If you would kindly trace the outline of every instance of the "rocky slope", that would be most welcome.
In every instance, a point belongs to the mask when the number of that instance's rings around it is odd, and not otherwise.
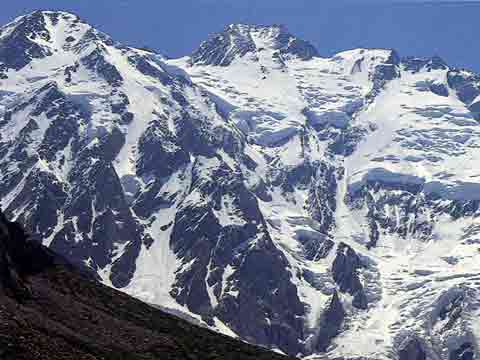
[[[309,42],[297,38],[281,26],[232,25],[205,41],[190,57],[168,60],[161,55],[121,45],[69,13],[37,11],[3,27],[0,36],[1,87],[0,104],[0,165],[2,208],[46,245],[80,265],[90,267],[104,283],[176,313],[183,314],[221,332],[297,356],[382,359],[470,359],[478,355],[479,321],[479,223],[480,185],[476,168],[479,158],[480,77],[472,72],[451,68],[439,58],[401,58],[395,51],[384,49],[354,49],[323,59]]]
[[[9,222],[0,213],[0,357],[5,360],[58,359],[167,359],[175,360],[213,359],[289,359],[203,328],[197,327],[149,306],[120,292],[100,284],[76,269],[37,242],[29,241],[19,224]]]

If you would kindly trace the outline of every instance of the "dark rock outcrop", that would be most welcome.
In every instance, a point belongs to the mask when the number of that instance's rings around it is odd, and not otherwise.
[[[332,268],[333,279],[337,284],[341,292],[346,292],[353,296],[353,305],[360,309],[366,309],[368,305],[366,296],[364,292],[364,288],[359,277],[359,270],[364,266],[361,261],[357,253],[349,246],[343,243],[339,243],[337,250],[337,255],[333,263]]]
[[[448,65],[446,64],[444,60],[437,56],[430,57],[432,58],[424,57],[405,57],[401,59],[401,63],[405,69],[414,73],[424,70],[430,71],[435,70],[443,70],[448,69]]]
[[[410,340],[400,349],[399,354],[399,360],[426,360],[426,354],[421,343],[417,338],[414,338]]]
[[[39,11],[20,19],[14,30],[0,41],[0,73],[10,69],[19,70],[29,64],[34,59],[43,58],[52,54],[49,49],[38,44],[34,40],[40,38],[46,41],[50,41],[50,35],[46,27],[45,19],[42,13]]]
[[[232,359],[241,360],[256,359],[283,359],[287,358],[193,325],[149,306],[122,293],[97,283],[85,274],[69,265],[56,255],[35,241],[29,241],[20,225],[10,222],[0,213],[0,358],[7,360],[39,360],[96,359],[115,360],[122,359],[209,360]]]
[[[430,91],[437,95],[441,96],[446,97],[449,95],[449,91],[447,86],[445,84],[439,83],[433,83],[429,85],[429,87]]]
[[[313,219],[318,222],[319,231],[323,234],[328,235],[333,229],[335,225],[336,198],[337,180],[337,169],[324,163],[316,164],[317,167],[310,186],[308,199],[307,199],[306,204]]]
[[[475,347],[472,343],[466,342],[453,351],[449,354],[449,360],[473,360],[475,357]]]
[[[98,49],[93,50],[89,55],[81,59],[82,64],[89,69],[96,72],[100,76],[104,78],[110,85],[114,86],[118,86],[122,83],[123,79],[121,75],[117,69],[105,59],[105,57],[101,48],[96,48]]]
[[[395,50],[391,50],[390,56],[388,58],[385,62],[376,66],[373,73],[370,75],[373,86],[371,91],[367,96],[367,101],[372,101],[378,95],[388,82],[399,77],[400,77],[400,69],[399,71],[400,58]]]
[[[337,292],[334,292],[330,302],[322,314],[320,318],[319,325],[319,330],[317,334],[316,339],[315,350],[322,352],[326,352],[333,338],[338,335],[340,331],[346,314]]]
[[[455,90],[460,100],[466,104],[470,104],[476,97],[480,95],[480,75],[474,73],[466,70],[452,69],[447,73],[447,79],[449,87]]]

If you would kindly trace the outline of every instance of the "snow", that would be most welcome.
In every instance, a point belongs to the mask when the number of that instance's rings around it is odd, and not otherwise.
[[[233,338],[239,338],[239,336],[233,331],[224,323],[216,317],[214,317],[214,323],[215,323],[214,327],[217,331]]]
[[[221,200],[221,210],[212,209],[219,222],[222,227],[231,226],[242,226],[246,224],[245,220],[241,218],[240,210],[236,208],[234,203],[234,199],[227,195],[224,195]]]
[[[426,194],[432,193],[440,196],[443,198],[450,200],[466,201],[471,200],[480,200],[480,183],[455,182],[454,184],[444,184],[440,182],[436,181],[425,184],[425,190],[424,190]]]
[[[212,309],[215,309],[218,305],[218,300],[216,295],[214,294],[213,285],[211,287],[209,284],[210,275],[213,270],[211,261],[210,259],[209,265],[208,263],[207,270],[208,272],[206,277],[205,278],[205,285]]]
[[[350,118],[348,116],[345,112],[332,110],[333,111],[326,111],[319,114],[313,113],[309,113],[311,114],[310,119],[312,125],[331,125],[338,128],[343,128],[347,127],[348,123],[350,122]]]
[[[432,235],[424,240],[409,231],[405,237],[382,230],[378,244],[370,249],[366,247],[369,231],[365,208],[350,208],[345,198],[371,182],[389,186],[414,185],[425,196],[441,196],[442,205],[479,200],[480,126],[452,90],[446,98],[429,92],[427,84],[446,84],[446,70],[421,71],[415,74],[402,70],[400,77],[389,82],[376,98],[367,104],[365,97],[372,89],[372,73],[392,56],[392,50],[358,49],[339,53],[331,58],[291,59],[280,62],[274,57],[276,28],[260,28],[250,33],[258,51],[236,59],[227,67],[189,65],[189,58],[169,60],[137,49],[108,46],[98,40],[79,47],[78,42],[92,29],[86,23],[71,27],[72,18],[65,14],[56,26],[46,17],[51,41],[38,41],[55,55],[42,59],[34,59],[29,66],[1,80],[0,114],[29,98],[50,81],[70,100],[92,116],[90,121],[80,123],[80,135],[88,140],[87,148],[98,146],[101,135],[118,128],[125,136],[125,143],[112,163],[119,178],[130,176],[138,181],[138,192],[143,193],[151,179],[139,179],[136,174],[139,141],[153,120],[160,120],[173,135],[177,134],[174,119],[183,111],[191,112],[206,128],[233,131],[244,141],[244,154],[230,154],[219,146],[213,158],[191,154],[191,163],[162,181],[161,193],[175,200],[147,218],[135,217],[154,241],[149,247],[142,244],[132,281],[123,291],[144,301],[199,318],[185,307],[178,304],[170,293],[178,272],[190,268],[195,260],[183,264],[170,247],[171,232],[179,209],[210,204],[199,189],[192,186],[192,171],[199,182],[209,181],[213,171],[223,166],[241,174],[248,190],[264,184],[272,200],[257,200],[273,243],[288,260],[288,269],[301,301],[306,304],[306,334],[315,334],[321,314],[336,288],[330,271],[339,242],[345,242],[369,265],[359,273],[369,297],[369,310],[360,311],[351,306],[351,295],[340,294],[347,312],[347,326],[335,340],[328,357],[362,357],[388,359],[398,338],[409,330],[428,337],[442,326],[442,322],[435,322],[439,301],[464,287],[478,291],[480,284],[478,255],[477,218],[469,216],[455,219],[448,215],[425,214],[435,218]],[[307,209],[308,187],[297,183],[290,192],[274,185],[276,177],[305,164],[316,166],[321,162],[345,168],[336,191],[335,230],[330,234],[322,234]],[[65,82],[64,70],[99,47],[103,57],[119,71],[124,80],[114,94],[111,86],[97,74],[80,64],[70,83]],[[189,105],[183,108],[172,99],[172,88],[138,71],[128,60],[129,55],[147,56],[152,65],[188,80],[181,90]],[[365,130],[365,135],[351,155],[346,158],[330,153],[328,139],[311,127],[320,127],[333,131],[345,131],[354,126]],[[236,197],[226,193],[213,211],[221,226],[244,226],[246,222],[236,205]],[[239,296],[233,278],[236,268],[229,263],[223,270],[222,283],[210,286],[206,277],[207,290],[212,306],[216,307],[225,295]],[[60,166],[60,158],[49,163],[42,159],[25,173],[25,178],[34,168],[54,174],[60,183],[65,183],[74,163],[71,142],[63,153],[67,161]],[[301,239],[332,239],[336,245],[325,259],[308,260]],[[2,138],[17,139],[28,121],[33,105],[16,113],[2,129]],[[134,115],[132,123],[121,124],[119,115],[112,115],[111,104],[123,93],[129,97],[127,110]],[[38,125],[27,151],[36,154],[51,120],[42,115],[33,119]],[[476,336],[480,336],[479,309],[468,309],[469,325]],[[24,179],[2,199],[2,208],[8,207],[26,185]],[[399,206],[389,204],[384,211],[398,227],[401,223]],[[42,242],[48,246],[67,221],[59,211],[53,234]],[[238,336],[216,316],[213,328],[229,336]],[[129,243],[115,243],[112,263],[121,257]],[[110,287],[110,263],[98,273]],[[76,230],[75,243],[83,240],[78,230],[78,217],[71,220]],[[387,194],[386,190],[368,191],[373,200]],[[257,165],[252,170],[241,161],[246,155]],[[451,348],[464,338],[445,337]],[[17,164],[11,163],[3,177],[19,170]],[[0,41],[13,29],[14,23],[1,32]],[[66,45],[67,36],[75,36],[76,42]],[[220,284],[222,288],[218,299],[213,290]],[[92,202],[93,219],[97,212]],[[18,217],[24,209],[15,209]]]
[[[349,192],[355,192],[355,190],[366,185],[368,183],[373,183],[377,182],[388,185],[402,184],[403,185],[412,185],[422,187],[425,183],[424,179],[416,176],[407,174],[395,173],[389,171],[383,168],[373,168],[368,171],[363,177],[361,181],[349,184]]]
[[[49,247],[56,235],[63,229],[64,223],[64,214],[59,209],[57,212],[57,223],[54,228],[51,235],[47,238],[43,239],[42,244],[45,246]]]
[[[162,208],[148,220],[138,220],[144,223],[147,227],[147,231],[154,241],[152,245],[148,248],[144,245],[142,245],[141,251],[136,263],[136,270],[133,278],[131,282],[123,291],[148,303],[160,305],[166,308],[175,310],[192,315],[186,308],[178,304],[170,295],[170,291],[175,281],[176,272],[182,265],[181,259],[178,259],[170,247],[170,238],[177,210],[178,205],[184,198],[183,192],[186,184],[191,181],[191,177],[185,175],[180,171],[172,175],[165,183],[162,189],[165,193],[178,195],[176,202],[169,207]],[[187,174],[191,172],[191,168],[185,170]]]
[[[188,67],[186,59],[169,60],[168,63],[179,67],[185,70],[194,82],[203,87],[209,92],[222,99],[235,109],[242,109],[238,112],[233,110],[230,116],[231,120],[260,144],[268,145],[276,142],[295,133],[297,128],[303,124],[305,120],[301,113],[304,106],[294,82],[290,81],[290,77],[271,61],[264,65],[269,67],[269,75],[264,75],[259,65],[253,63],[246,57],[237,60],[228,67],[203,66],[199,67]],[[268,50],[262,53],[262,58],[268,59]]]
[[[365,107],[363,97],[372,90],[371,77],[376,66],[387,61],[392,55],[392,50],[358,49],[341,53],[330,59],[316,58],[309,61],[290,60],[283,68],[273,61],[269,37],[252,36],[257,46],[266,49],[258,53],[258,63],[247,56],[236,60],[229,67],[187,66],[188,59],[168,60],[171,64],[183,69],[192,80],[226,103],[228,118],[255,143],[244,150],[258,165],[254,173],[246,171],[250,187],[267,178],[273,164],[266,159],[275,159],[284,167],[301,165],[304,156],[310,156],[312,160],[325,160],[326,146],[314,137],[314,150],[303,156],[298,131],[308,122],[313,125],[326,125],[341,129],[353,125],[368,129],[368,134],[352,155],[344,160],[345,178],[338,183],[335,242],[344,241],[373,266],[371,272],[362,275],[369,277],[368,291],[375,296],[368,312],[362,313],[349,309],[352,327],[336,339],[332,356],[369,356],[386,359],[400,329],[416,325],[405,321],[417,317],[406,313],[413,299],[431,288],[433,294],[452,285],[446,272],[460,271],[459,280],[468,277],[469,271],[451,267],[444,261],[445,254],[465,254],[458,242],[471,220],[455,221],[448,217],[438,219],[431,241],[424,243],[412,237],[404,241],[396,235],[384,234],[376,248],[368,250],[360,240],[368,238],[368,227],[361,212],[352,210],[344,203],[346,195],[368,182],[414,185],[428,193],[435,192],[450,200],[475,200],[480,192],[472,181],[474,164],[480,158],[473,138],[467,134],[477,132],[478,124],[473,121],[468,111],[452,92],[447,98],[423,90],[419,83],[446,83],[445,71],[420,72],[414,75],[403,71],[400,78],[390,82],[371,104]],[[292,281],[297,287],[299,296],[309,307],[307,320],[310,327],[314,328],[335,286],[327,278],[336,249],[324,260],[306,261],[298,242],[299,236],[321,236],[303,207],[307,195],[296,188],[292,197],[273,190],[271,202],[258,201],[267,221],[268,230],[277,246],[286,256],[291,267]],[[298,275],[304,268],[325,281],[323,289],[316,289]],[[428,278],[435,277],[444,283],[433,289]],[[413,144],[416,139],[425,146],[420,147]],[[275,145],[280,139],[284,145]],[[434,142],[436,149],[428,148]],[[446,178],[438,174],[450,174]]]
[[[225,268],[222,275],[222,285],[220,299],[226,292],[227,294],[227,288],[229,280],[230,277],[234,274],[235,270],[236,269],[229,264],[225,267]],[[232,290],[230,290],[229,289],[228,294],[235,296],[239,293]]]
[[[399,129],[422,129],[427,134],[437,129],[457,129],[461,127],[448,120],[453,108],[456,114],[462,114],[461,106],[455,97],[444,98],[425,93],[418,94],[412,84],[419,78],[441,77],[441,74],[421,73],[417,75],[403,74],[401,79],[393,81],[368,109],[355,118],[358,123],[374,122],[376,130],[362,142],[355,153],[345,160],[345,180],[339,184],[337,211],[337,233],[335,237],[351,246],[361,255],[374,261],[380,276],[381,297],[366,314],[354,315],[353,328],[345,331],[336,340],[331,356],[370,356],[374,358],[389,358],[388,351],[402,328],[422,332],[428,313],[428,307],[435,303],[439,293],[462,283],[470,283],[469,278],[480,268],[470,260],[474,255],[460,243],[466,229],[476,222],[472,217],[455,220],[446,215],[438,218],[430,241],[424,242],[412,236],[402,239],[395,235],[384,234],[376,247],[369,250],[352,239],[367,238],[368,227],[363,222],[361,214],[348,208],[343,201],[347,191],[354,191],[366,181],[386,183],[399,183],[419,186],[426,194],[436,193],[446,200],[477,200],[479,192],[477,184],[462,181],[470,178],[471,170],[469,163],[480,156],[474,147],[465,152],[451,153],[446,146],[441,154],[443,160],[433,161],[426,156],[433,148],[411,148],[397,139]],[[437,109],[447,108],[441,111],[441,120],[436,120],[414,109],[429,107]],[[413,164],[403,161],[397,161],[408,154],[416,155],[422,160]],[[456,140],[445,131],[438,140],[444,144]],[[449,255],[455,257],[459,262],[455,265],[450,265],[443,259]],[[466,132],[476,131],[477,125],[469,124]],[[441,172],[451,175],[441,181],[437,175]],[[454,143],[456,148],[466,146],[463,140]],[[378,158],[383,158],[379,166]],[[387,154],[396,154],[389,158]]]
[[[149,122],[153,119],[153,114],[152,114],[154,107],[152,106],[158,98],[150,92],[138,87],[132,91],[128,91],[130,102],[129,110],[134,114],[134,118],[132,122],[125,131],[126,135],[125,143],[115,160],[116,170],[120,177],[127,175],[135,175],[135,167],[137,158],[136,147],[140,138],[148,127]]]
[[[320,290],[314,288],[303,278],[299,278],[297,274],[302,273],[304,269],[310,271],[320,277],[327,272],[329,265],[328,260],[322,261],[310,261],[304,258],[301,247],[297,240],[297,234],[301,231],[308,231],[311,233],[316,233],[314,222],[302,206],[305,202],[306,193],[297,190],[296,197],[296,202],[287,200],[279,191],[275,191],[272,195],[272,201],[268,202],[259,201],[260,208],[266,219],[268,226],[268,230],[277,246],[284,254],[292,267],[290,271],[292,275],[292,282],[297,286],[298,294],[302,301],[308,304],[309,310],[307,317],[307,323],[311,328],[315,328],[319,319],[319,315],[329,299],[333,286],[327,282],[323,284],[324,288]]]
[[[470,123],[463,125],[455,124],[452,120],[464,112],[465,106],[453,95],[446,97],[439,97],[432,93],[426,93],[417,90],[414,85],[419,79],[443,78],[444,74],[432,72],[414,74],[406,73],[399,79],[393,80],[371,106],[356,118],[356,123],[374,123],[377,128],[367,140],[361,143],[357,151],[346,160],[351,175],[359,176],[374,167],[378,167],[378,163],[371,160],[376,158],[385,159],[381,164],[384,169],[393,173],[406,174],[423,178],[428,182],[435,180],[440,172],[456,174],[448,181],[460,181],[467,182],[472,173],[474,162],[479,160],[480,154],[475,147],[476,140],[471,136],[480,130],[477,123]],[[386,155],[395,154],[395,160],[414,156],[420,160],[414,163],[402,161],[388,160]],[[432,117],[431,110],[438,111],[441,117]],[[462,163],[462,172],[457,168]]]
[[[137,263],[137,268],[130,285],[123,289],[125,292],[142,300],[148,303],[157,304],[161,304],[162,306],[188,312],[187,310],[174,301],[169,293],[175,280],[175,271],[181,264],[180,260],[178,259],[170,248],[170,236],[172,229],[172,225],[166,230],[159,229],[172,221],[175,215],[175,208],[167,208],[160,211],[156,216],[149,228],[150,235],[155,239],[153,244],[148,249],[143,244]]]

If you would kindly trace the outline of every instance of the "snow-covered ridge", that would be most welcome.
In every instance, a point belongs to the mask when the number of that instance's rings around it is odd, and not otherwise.
[[[441,58],[402,58],[391,49],[352,49],[329,58],[321,57],[311,45],[280,26],[232,25],[204,42],[190,58],[166,60],[156,53],[124,46],[70,14],[62,12],[34,12],[0,29],[0,196],[2,209],[45,243],[78,264],[92,268],[105,283],[222,332],[293,355],[332,358],[466,360],[478,355],[479,239],[479,119],[480,77],[472,72],[450,68]]]

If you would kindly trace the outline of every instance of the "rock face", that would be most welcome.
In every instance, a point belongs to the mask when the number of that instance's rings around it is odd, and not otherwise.
[[[190,63],[193,65],[208,65],[229,66],[235,59],[242,58],[248,54],[258,61],[258,52],[273,51],[272,57],[280,62],[285,58],[292,57],[304,60],[309,60],[318,56],[317,50],[311,44],[288,33],[287,29],[281,25],[267,26],[262,26],[238,24],[228,26],[223,32],[214,35],[209,39],[201,44],[198,50],[192,54]]]
[[[399,355],[399,359],[402,360],[425,360],[426,356],[425,352],[422,347],[421,343],[416,339],[412,339],[400,350]]]
[[[1,214],[0,223],[0,236],[1,240],[0,249],[0,289],[2,296],[10,295],[20,299],[24,299],[30,297],[31,294],[28,288],[22,279],[22,276],[24,272],[25,262],[22,255],[24,251],[25,244],[21,242],[15,242],[12,238],[18,238],[22,239],[24,235],[21,229],[18,225],[8,222],[5,218],[3,214]]]
[[[359,277],[359,271],[363,266],[363,265],[360,259],[353,249],[344,243],[340,243],[337,248],[337,254],[332,266],[332,271],[333,279],[339,287],[340,291],[348,293],[353,296],[353,300],[352,305],[360,309],[367,309],[367,300],[364,291],[364,289]]]
[[[19,70],[23,68],[35,59],[41,59],[51,55],[50,49],[40,46],[38,41],[50,41],[50,34],[46,28],[46,19],[43,13],[38,12],[26,17],[17,19],[15,22],[4,28],[2,32],[2,47],[0,51],[0,57],[2,77],[8,77],[5,73],[9,69]]]
[[[448,84],[455,90],[459,99],[463,102],[468,105],[469,110],[474,114],[477,120],[480,118],[480,77],[479,75],[466,70],[458,70],[454,69],[456,70],[449,71],[447,75]]]
[[[319,327],[319,331],[315,339],[317,343],[314,346],[315,351],[326,352],[332,341],[340,332],[345,316],[345,311],[343,308],[342,303],[339,297],[337,292],[334,292],[332,298],[322,314],[320,321],[321,326]]]
[[[210,359],[283,359],[287,358],[190,324],[98,283],[83,274],[36,241],[30,241],[19,224],[9,222],[0,212],[0,355],[4,360],[39,359],[90,359],[94,358],[113,359]]]
[[[67,12],[35,12],[4,26],[0,34],[0,190],[1,206],[7,216],[21,223],[39,241],[80,267],[85,267],[104,283],[221,332],[292,355],[315,355],[349,359],[389,359],[401,356],[424,356],[407,342],[417,338],[426,359],[478,357],[479,222],[480,188],[477,171],[480,143],[477,102],[480,90],[477,74],[448,67],[440,58],[402,58],[392,49],[354,49],[323,59],[309,43],[293,36],[282,26],[231,25],[202,44],[190,58],[168,60],[155,53],[124,46]]]

